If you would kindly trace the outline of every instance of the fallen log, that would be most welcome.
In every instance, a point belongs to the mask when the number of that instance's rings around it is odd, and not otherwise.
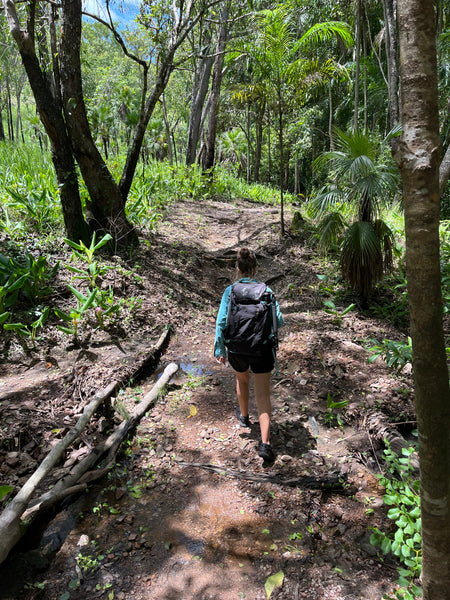
[[[130,419],[123,421],[107,439],[92,450],[89,455],[72,468],[70,472],[61,478],[50,491],[44,494],[38,499],[31,503],[30,508],[23,513],[23,519],[25,520],[40,510],[47,509],[52,505],[59,501],[59,496],[75,486],[89,483],[102,478],[115,462],[114,457],[120,445],[135,428],[146,412],[152,408],[165,386],[178,369],[178,364],[170,363],[156,383],[140,404]],[[100,469],[91,470],[107,452],[108,454],[105,465]]]
[[[27,525],[23,517],[33,495],[39,485],[61,459],[65,451],[80,435],[102,403],[111,397],[114,393],[125,381],[130,379],[130,374],[126,374],[121,380],[114,381],[105,388],[97,392],[89,404],[85,407],[81,416],[75,425],[63,439],[54,447],[4,510],[0,516],[0,564],[5,560],[11,550],[22,537]],[[160,337],[157,343],[143,359],[137,361],[137,368],[134,372],[139,372],[152,361],[156,360],[170,337],[170,331],[168,327]],[[80,475],[76,478],[69,478],[71,484],[58,486],[54,496],[57,502],[58,494],[77,483]],[[95,450],[90,454],[92,462],[86,461],[86,467],[81,474],[93,466],[99,457]],[[48,496],[49,492],[45,496],[42,506],[47,508],[51,503]],[[38,510],[29,513],[35,516]],[[51,491],[55,491],[56,485]]]
[[[16,495],[7,506],[0,516],[0,564],[4,561],[10,551],[22,536],[21,517],[28,505],[32,495],[38,486],[62,457],[64,452],[80,434],[102,402],[113,394],[117,386],[117,382],[113,382],[106,388],[97,393],[89,404],[85,407],[82,415],[70,431],[50,452]]]
[[[354,487],[348,484],[346,474],[332,474],[325,476],[318,477],[314,476],[307,476],[287,478],[283,478],[276,474],[257,473],[230,469],[225,469],[216,465],[205,463],[195,463],[179,462],[178,465],[185,467],[201,468],[218,474],[224,476],[256,482],[276,484],[282,486],[298,487],[306,489],[312,489],[344,494],[351,495],[355,493]]]

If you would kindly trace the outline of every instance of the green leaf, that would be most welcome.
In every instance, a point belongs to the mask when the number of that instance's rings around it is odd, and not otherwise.
[[[269,599],[273,591],[276,587],[281,587],[283,583],[284,579],[284,575],[283,571],[279,571],[279,572],[273,575],[269,576],[265,583],[265,588],[267,599]]]
[[[381,549],[384,555],[388,554],[391,550],[392,543],[390,539],[386,537],[382,540],[381,545]]]
[[[89,309],[93,303],[98,290],[97,289],[97,288],[93,290],[89,297],[86,301],[81,308],[81,311],[82,313]]]
[[[56,315],[57,316],[63,320],[70,322],[72,321],[72,317],[68,314],[63,311],[60,310],[55,308],[54,311]]]
[[[110,234],[106,234],[92,249],[94,252],[101,247],[113,239],[111,235]]]
[[[73,293],[80,302],[84,302],[87,300],[87,296],[86,296],[81,292],[72,286],[71,285],[67,285],[68,289]]]
[[[2,499],[9,493],[13,490],[13,486],[7,485],[4,485],[0,486],[0,500]]]
[[[4,323],[9,317],[10,313],[9,312],[5,312],[5,313],[0,314],[0,325]]]
[[[57,324],[57,328],[61,331],[67,334],[71,335],[75,335],[75,330],[70,328],[65,327],[58,325]]]
[[[63,241],[76,250],[83,251],[83,248],[85,248],[84,243],[83,245],[81,241],[80,244],[78,244],[67,238],[63,238]]]

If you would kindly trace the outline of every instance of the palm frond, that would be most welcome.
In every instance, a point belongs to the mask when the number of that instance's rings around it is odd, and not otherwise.
[[[393,232],[387,224],[386,222],[381,219],[377,219],[374,223],[374,229],[380,241],[381,246],[383,255],[383,266],[385,272],[392,269],[393,265],[393,249],[395,245],[395,237]]]
[[[376,233],[372,224],[368,222],[358,221],[350,226],[345,235],[341,248],[341,257],[340,262],[342,274],[344,278],[353,288],[359,292],[363,299],[367,298],[374,284],[382,278],[383,272],[383,261],[379,238]]]
[[[347,225],[341,212],[336,211],[327,214],[317,226],[317,232],[319,236],[319,247],[323,250],[325,250],[338,240]]]
[[[311,202],[311,212],[314,218],[321,218],[326,213],[330,211],[332,212],[336,211],[345,198],[343,190],[334,185],[331,185],[326,188],[323,188],[316,197]]]
[[[347,47],[350,47],[353,43],[353,38],[348,24],[340,21],[327,21],[329,22],[318,23],[311,27],[298,41],[294,46],[294,50],[296,51],[303,46],[317,45],[318,43],[338,37],[342,40]]]

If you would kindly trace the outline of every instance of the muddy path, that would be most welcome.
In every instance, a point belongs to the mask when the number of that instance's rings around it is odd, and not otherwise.
[[[339,325],[324,311],[317,281],[323,265],[311,249],[307,233],[279,241],[278,212],[244,202],[235,205],[211,201],[206,203],[184,202],[173,207],[166,222],[139,255],[141,305],[120,344],[99,343],[83,353],[58,345],[33,365],[17,360],[0,379],[2,423],[16,424],[20,418],[28,420],[27,437],[21,428],[22,442],[2,446],[4,465],[9,462],[11,476],[24,454],[36,461],[37,451],[23,449],[34,440],[37,445],[42,422],[53,411],[46,437],[48,443],[60,421],[69,423],[80,409],[80,398],[109,378],[123,360],[149,344],[168,322],[175,330],[158,370],[175,361],[180,368],[154,409],[148,412],[107,477],[62,509],[31,542],[17,549],[0,569],[2,599],[79,600],[89,598],[140,600],[267,599],[265,584],[270,575],[282,575],[282,585],[274,589],[271,599],[379,600],[398,580],[394,563],[382,562],[369,542],[370,527],[390,528],[375,475],[380,469],[382,443],[363,426],[369,414],[405,422],[413,421],[410,375],[395,376],[380,361],[368,365],[367,339],[402,336],[392,326],[357,312],[349,313]],[[274,465],[266,466],[256,453],[259,435],[254,399],[250,398],[251,429],[240,428],[233,414],[236,406],[235,381],[231,369],[218,365],[212,355],[216,314],[223,288],[234,279],[233,250],[246,243],[258,253],[260,279],[271,280],[287,324],[280,332],[279,371],[272,381],[273,416],[272,443],[277,456]],[[116,403],[130,413],[152,386],[157,373],[122,390]],[[310,482],[340,480],[336,490],[319,489]],[[341,411],[329,410],[329,399],[347,402]],[[86,438],[77,453],[93,441]]]

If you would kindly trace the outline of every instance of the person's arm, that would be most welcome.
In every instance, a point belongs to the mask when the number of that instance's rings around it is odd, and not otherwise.
[[[230,285],[224,292],[221,302],[216,322],[216,329],[214,349],[214,355],[217,359],[222,358],[225,360],[219,362],[225,362],[226,352],[223,333],[227,322],[228,312],[228,307],[231,289]]]

